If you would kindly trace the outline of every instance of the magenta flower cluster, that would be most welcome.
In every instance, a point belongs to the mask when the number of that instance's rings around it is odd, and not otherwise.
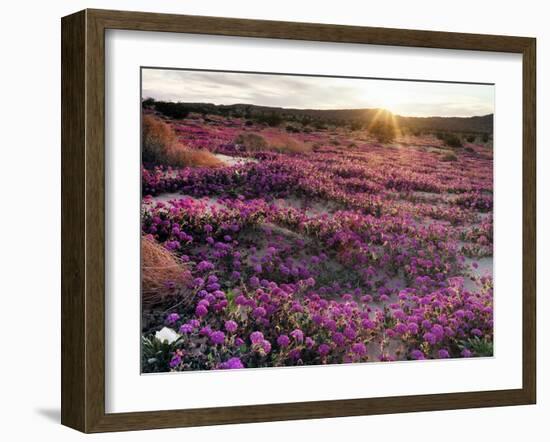
[[[188,119],[177,124],[178,136],[190,146],[255,160],[246,163],[214,169],[154,167],[142,169],[142,230],[176,255],[190,270],[194,278],[185,295],[189,302],[179,302],[143,334],[148,336],[166,326],[182,335],[172,349],[167,370],[228,369],[379,361],[437,359],[479,356],[483,345],[493,344],[493,299],[491,275],[471,277],[478,259],[492,256],[492,158],[464,150],[455,164],[440,161],[436,153],[412,147],[389,148],[376,143],[358,142],[349,148],[351,134],[340,132],[340,147],[332,143],[335,135],[322,130],[298,135],[302,141],[319,144],[312,152],[296,155],[268,152],[242,152],[232,143],[237,133],[244,130],[243,120],[218,118],[209,123]],[[181,196],[163,202],[155,196],[175,192]]]

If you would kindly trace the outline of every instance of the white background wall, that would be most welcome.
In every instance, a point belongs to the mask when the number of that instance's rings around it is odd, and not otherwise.
[[[533,36],[538,38],[538,272],[538,338],[539,372],[538,405],[532,406],[289,422],[97,435],[94,440],[149,440],[153,438],[189,440],[249,440],[270,441],[312,439],[320,441],[348,438],[390,440],[405,438],[409,441],[518,440],[545,440],[550,432],[547,419],[550,414],[550,384],[546,375],[550,369],[549,326],[544,313],[550,305],[544,295],[550,290],[550,279],[548,275],[549,235],[542,227],[549,222],[549,203],[543,200],[550,183],[542,171],[550,167],[550,155],[542,149],[550,143],[550,132],[545,124],[550,118],[550,85],[543,80],[550,78],[550,31],[545,2],[530,0],[520,2],[465,0],[458,2],[396,0],[381,2],[342,0],[335,2],[280,0],[273,1],[217,0],[190,1],[146,0],[125,1],[107,0],[38,1],[19,0],[2,4],[0,88],[1,137],[0,148],[0,230],[4,236],[0,246],[0,309],[2,334],[0,352],[0,435],[6,441],[36,438],[64,441],[83,440],[83,435],[59,425],[60,387],[60,17],[86,7],[328,23]]]

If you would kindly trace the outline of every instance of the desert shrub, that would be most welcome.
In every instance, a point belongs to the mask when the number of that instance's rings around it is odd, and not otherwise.
[[[462,350],[466,349],[473,352],[477,355],[483,357],[492,357],[494,353],[493,350],[493,342],[485,337],[481,338],[477,337],[471,338],[466,341],[461,341],[457,346]]]
[[[287,125],[285,129],[286,129],[287,132],[294,133],[299,133],[300,131],[299,129],[294,126],[290,125]]]
[[[191,279],[191,275],[187,268],[180,262],[176,256],[149,236],[142,236],[141,243],[142,298],[143,305],[149,306],[157,304],[172,298],[184,296],[187,294],[187,286]]]
[[[310,152],[312,150],[312,146],[299,140],[283,134],[275,137],[271,137],[269,141],[269,150],[273,150],[281,153],[298,154]]]
[[[483,212],[487,212],[492,210],[493,206],[493,195],[477,192],[467,192],[462,194],[455,198],[454,204],[461,207],[475,210]]]
[[[167,164],[178,167],[208,167],[212,168],[224,166],[224,163],[209,151],[202,149],[187,149],[177,144],[177,148],[172,150],[168,158]]]
[[[476,136],[475,135],[471,135],[466,138],[467,143],[468,142],[471,143],[475,142],[476,138]]]
[[[445,145],[456,148],[460,147],[464,147],[463,146],[462,140],[456,135],[451,133],[447,133],[445,134],[444,134],[442,139]]]
[[[364,123],[359,121],[352,121],[350,125],[350,129],[353,131],[355,131],[362,130],[364,127]]]
[[[446,153],[441,157],[441,161],[446,162],[453,162],[458,160],[457,156],[453,153]]]
[[[253,125],[254,123],[254,122],[250,120],[246,120],[245,122],[245,126],[247,126],[248,127]]]
[[[142,121],[142,161],[145,163],[162,163],[166,161],[167,152],[171,147],[173,145],[177,143],[177,138],[175,133],[170,125],[151,115],[144,115]]]
[[[376,138],[379,142],[384,143],[388,143],[394,140],[396,136],[396,128],[391,124],[380,120],[373,123],[369,128],[369,133]]]
[[[484,133],[482,137],[482,141],[483,143],[487,143],[489,140],[489,134],[485,133]]]
[[[243,132],[237,136],[234,142],[239,145],[243,146],[247,151],[259,151],[267,149],[268,145],[266,140],[260,135],[256,133],[248,132]]]
[[[463,149],[466,151],[470,153],[475,153],[475,149],[469,146],[467,146]]]
[[[167,117],[177,119],[182,119],[186,117],[189,113],[189,111],[183,103],[163,102],[155,102],[155,109]]]
[[[283,121],[282,117],[276,113],[272,112],[274,113],[266,114],[262,114],[260,115],[256,118],[259,123],[263,123],[269,125],[267,126],[275,127],[280,125]]]
[[[155,100],[152,98],[147,98],[142,101],[142,106],[145,107],[151,107],[155,104]]]
[[[142,133],[142,162],[147,163],[160,164],[181,167],[217,167],[224,164],[209,151],[188,149],[180,144],[172,127],[163,121],[150,115],[143,116]]]
[[[282,133],[278,135],[271,135],[267,141],[262,135],[251,132],[243,132],[237,136],[234,142],[237,144],[242,146],[245,150],[253,152],[258,151],[274,151],[282,153],[305,153],[312,150],[312,146]]]

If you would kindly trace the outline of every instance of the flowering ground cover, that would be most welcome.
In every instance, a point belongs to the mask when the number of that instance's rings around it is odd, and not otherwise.
[[[240,118],[191,114],[183,119],[167,121],[181,144],[195,151],[208,151],[221,161],[222,167],[142,165],[142,242],[160,247],[171,267],[178,266],[178,276],[155,282],[157,303],[144,302],[142,324],[142,372],[224,369],[492,356],[493,334],[492,256],[493,252],[493,164],[491,143],[473,142],[451,149],[433,134],[400,134],[390,142],[381,142],[363,130],[335,127],[293,132]],[[265,140],[253,148],[238,142],[248,132]],[[153,267],[142,264],[149,275]]]

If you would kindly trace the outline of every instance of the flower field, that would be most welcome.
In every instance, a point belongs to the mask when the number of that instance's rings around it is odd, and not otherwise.
[[[493,234],[493,152],[491,143],[475,139],[453,149],[432,133],[398,132],[392,141],[382,141],[365,130],[334,126],[293,131],[283,125],[271,126],[239,117],[192,114],[178,120],[157,116],[186,151],[175,163],[143,163],[142,170],[142,372],[153,372],[247,368],[492,356],[493,349],[493,299],[492,276]]]

